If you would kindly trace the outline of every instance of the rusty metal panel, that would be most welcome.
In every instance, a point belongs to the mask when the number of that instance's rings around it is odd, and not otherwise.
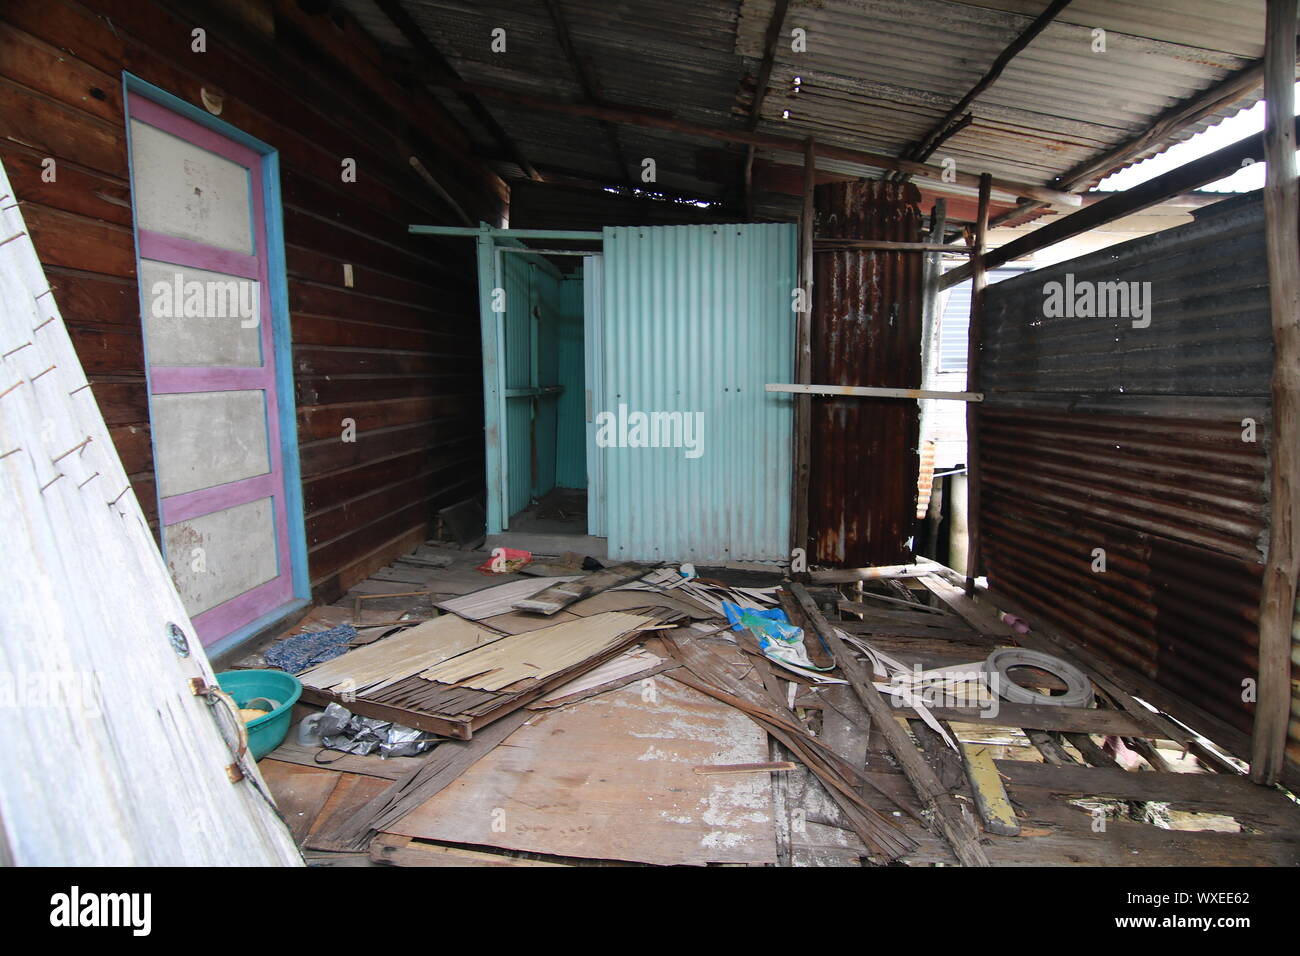
[[[816,397],[812,398],[809,521],[813,560],[824,565],[853,566],[899,563],[912,530],[917,498],[919,409],[917,402],[888,399]],[[921,256],[910,252],[816,251],[812,324],[812,380],[818,384],[915,388],[921,387]],[[815,192],[817,237],[920,241],[919,192],[914,185],[873,180],[822,185]]]
[[[1195,708],[1246,735],[1252,728],[1254,703],[1243,700],[1243,681],[1256,677],[1260,585],[1267,541],[1271,348],[1262,208],[1256,195],[1202,209],[1195,222],[997,283],[987,289],[982,371],[986,398],[979,419],[983,563],[991,585],[1100,654],[1142,672]],[[1083,296],[1085,282],[1149,283],[1150,312],[1081,319],[1045,314],[1044,302],[1068,279]],[[1292,723],[1292,756],[1300,752],[1300,725]],[[1196,728],[1196,711],[1175,715]]]

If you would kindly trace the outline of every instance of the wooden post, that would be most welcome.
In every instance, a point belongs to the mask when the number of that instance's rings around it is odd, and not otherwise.
[[[875,685],[870,666],[859,662],[829,624],[804,586],[797,583],[788,586],[811,626],[831,650],[836,663],[871,718],[871,733],[878,733],[896,759],[917,796],[923,812],[943,836],[963,866],[989,866],[990,862],[980,845],[977,829],[963,812],[962,804],[946,789],[907,733],[897,721],[898,711],[885,701]]]
[[[974,391],[979,380],[980,353],[982,344],[984,294],[987,283],[985,260],[991,185],[991,175],[985,172],[980,178],[977,220],[971,263],[973,268],[968,337],[968,358],[967,391]],[[980,566],[980,499],[978,423],[978,403],[968,403],[967,408],[967,504],[966,511],[969,534],[966,587],[967,594],[973,594]]]
[[[1300,327],[1300,250],[1298,246],[1298,200],[1294,106],[1294,66],[1296,59],[1297,0],[1267,0],[1265,75],[1266,122],[1264,140],[1267,167],[1264,197],[1266,247],[1270,284],[1270,303],[1275,351],[1272,389],[1271,510],[1268,553],[1261,596],[1256,709],[1252,740],[1251,779],[1260,784],[1276,784],[1283,769],[1290,708],[1290,649],[1300,557],[1297,553],[1296,522],[1300,509]]]
[[[816,163],[815,142],[810,136],[805,142],[804,161],[803,204],[800,225],[800,282],[804,308],[796,315],[795,360],[795,384],[811,384],[811,328],[814,258],[813,246]],[[795,401],[794,483],[792,548],[807,548],[809,544],[809,498],[811,439],[811,395],[799,394]]]

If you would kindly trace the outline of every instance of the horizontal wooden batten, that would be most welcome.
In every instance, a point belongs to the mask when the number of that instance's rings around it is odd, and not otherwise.
[[[810,384],[790,384],[768,383],[765,387],[766,392],[848,397],[905,399],[922,400],[947,400],[969,402],[983,402],[983,393],[878,387]]]

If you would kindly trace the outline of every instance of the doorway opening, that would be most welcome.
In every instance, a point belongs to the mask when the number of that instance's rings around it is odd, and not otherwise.
[[[496,234],[492,238],[490,264],[480,260],[480,269],[489,264],[491,291],[483,316],[485,351],[494,346],[498,362],[485,361],[485,393],[490,472],[494,448],[499,481],[490,489],[488,526],[492,544],[548,553],[570,550],[604,554],[599,506],[600,499],[590,424],[593,381],[598,375],[598,336],[592,329],[600,308],[597,297],[600,253],[577,249],[529,247],[517,239]],[[495,417],[491,398],[494,388],[498,395]]]

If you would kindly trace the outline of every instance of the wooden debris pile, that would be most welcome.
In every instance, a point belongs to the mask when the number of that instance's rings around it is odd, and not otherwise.
[[[430,619],[373,629],[382,636],[301,674],[308,704],[340,703],[354,712],[431,731],[447,738],[425,756],[388,761],[286,745],[263,763],[274,791],[305,818],[294,830],[314,862],[416,865],[973,865],[1067,861],[1165,863],[1176,846],[1195,846],[1222,859],[1296,860],[1295,806],[1239,789],[1237,767],[1094,671],[1097,707],[1042,706],[997,700],[970,673],[994,649],[1014,644],[1065,653],[1060,645],[1010,627],[955,586],[950,572],[933,563],[822,574],[832,580],[806,587],[772,572],[703,569],[689,578],[674,568],[625,565],[584,573],[561,561],[540,576],[466,577],[463,568],[482,556],[462,552],[446,567],[428,552],[401,574],[402,584],[421,584]],[[1147,819],[1160,783],[1189,806],[1225,808],[1268,836],[1151,833]],[[759,633],[727,620],[727,604],[764,613],[780,608],[802,631],[812,669],[792,667],[763,653]],[[1111,824],[1120,835],[1098,837],[1078,799],[1091,789],[1139,815]],[[1215,773],[1174,773],[1172,745]],[[1149,770],[1125,771],[1107,751],[1112,740]],[[1047,695],[1058,689],[1051,674],[1039,673],[1028,681]]]

